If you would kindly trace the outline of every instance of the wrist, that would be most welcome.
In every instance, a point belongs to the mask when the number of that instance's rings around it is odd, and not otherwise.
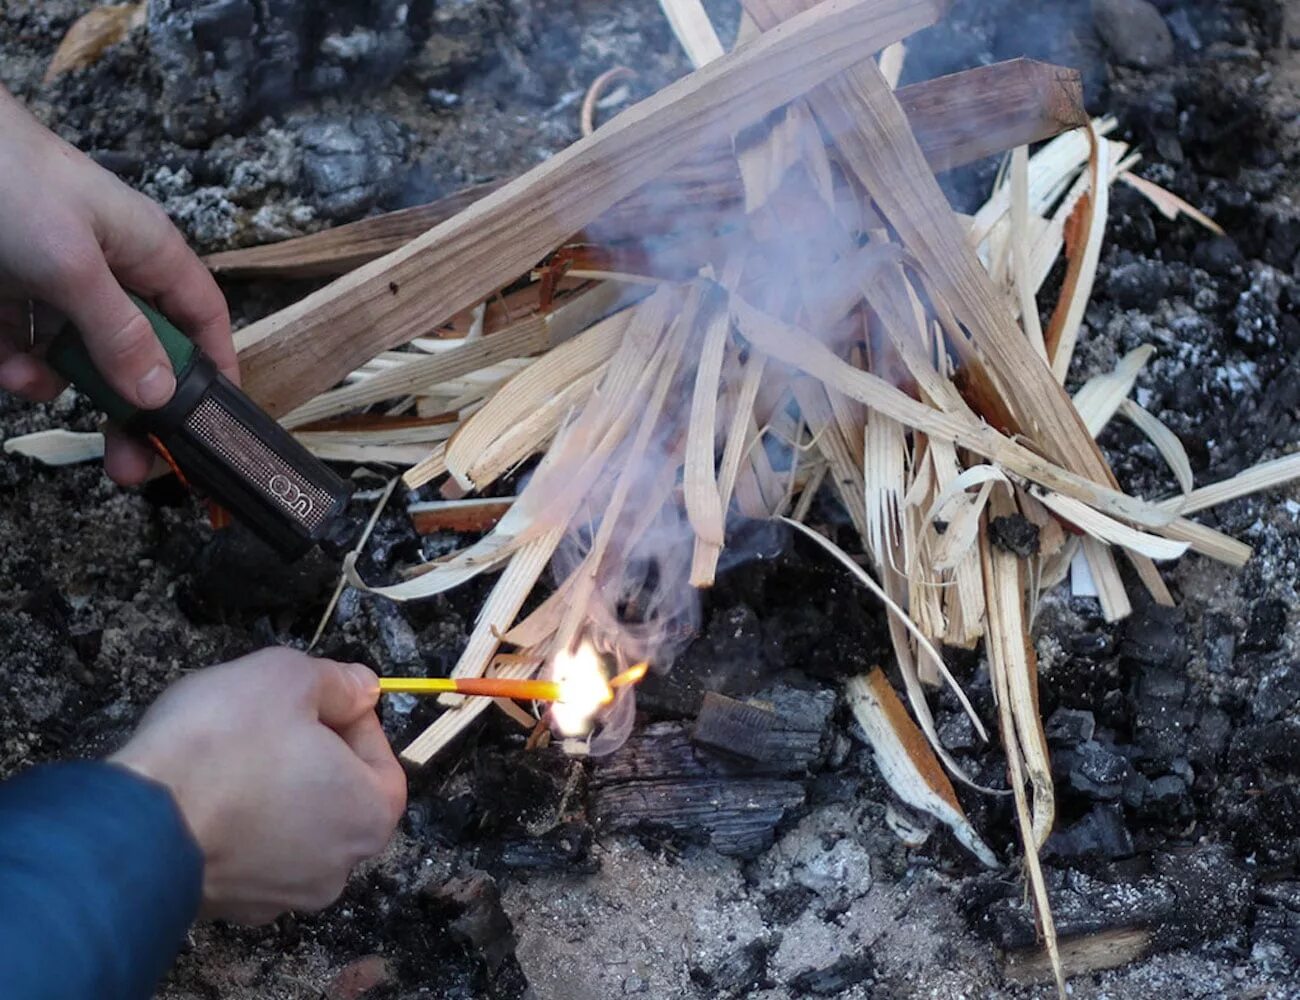
[[[182,820],[206,861],[209,854],[208,846],[211,842],[211,819],[187,791],[185,783],[179,770],[169,764],[169,759],[163,755],[150,753],[146,748],[136,747],[133,741],[108,758],[108,762],[129,771],[138,777],[163,788],[168,792]]]

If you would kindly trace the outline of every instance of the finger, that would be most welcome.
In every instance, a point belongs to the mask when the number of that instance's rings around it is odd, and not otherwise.
[[[313,663],[315,671],[312,699],[319,721],[337,732],[347,728],[367,713],[371,713],[378,699],[378,679],[374,673],[360,664],[350,663],[346,664],[328,660],[318,660]]]
[[[175,377],[168,359],[149,322],[128,296],[102,257],[88,256],[84,261],[66,270],[63,277],[53,285],[39,290],[40,296],[69,317],[77,327],[96,366],[114,390],[132,405],[145,409],[154,409],[166,403],[175,391]]]
[[[219,286],[162,209],[129,190],[104,210],[108,215],[108,237],[103,241],[107,263],[125,286],[156,303],[158,308],[190,336],[227,377],[238,383],[238,364],[232,338],[228,308]]]
[[[0,363],[0,388],[35,402],[47,402],[57,397],[66,387],[66,383],[47,365],[34,356],[16,352]]]
[[[155,455],[149,447],[110,423],[103,428],[105,439],[104,469],[109,478],[120,485],[128,487],[140,485],[148,479],[153,468]]]
[[[337,732],[362,762],[370,768],[389,807],[390,828],[395,825],[405,809],[407,790],[407,785],[405,772],[395,756],[376,714],[372,711],[368,711],[355,721]]]

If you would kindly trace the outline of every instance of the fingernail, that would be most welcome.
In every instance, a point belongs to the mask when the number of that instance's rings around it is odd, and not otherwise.
[[[349,674],[364,696],[368,697],[377,696],[378,692],[378,682],[373,671],[361,664],[351,663],[346,665]]]
[[[174,373],[169,367],[159,364],[152,367],[137,383],[137,394],[141,404],[148,409],[160,407],[170,400],[175,392],[176,384]]]

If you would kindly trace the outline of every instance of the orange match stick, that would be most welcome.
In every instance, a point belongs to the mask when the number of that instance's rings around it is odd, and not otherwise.
[[[524,701],[565,701],[565,685],[559,682],[541,680],[481,677],[475,678],[440,678],[382,677],[378,681],[380,693],[438,694],[447,693],[475,696],[507,698]],[[608,700],[612,699],[612,690],[640,681],[648,669],[648,663],[639,663],[608,681]]]

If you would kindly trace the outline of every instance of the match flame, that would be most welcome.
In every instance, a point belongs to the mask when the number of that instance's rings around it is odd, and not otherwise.
[[[591,643],[585,641],[574,651],[563,650],[554,657],[551,666],[551,679],[559,688],[560,698],[552,704],[551,715],[558,729],[566,736],[581,736],[587,733],[597,712],[614,700],[616,690],[636,684],[644,677],[648,669],[648,663],[639,663],[620,673],[611,679],[607,679],[604,662]]]
[[[646,674],[649,666],[648,662],[641,662],[620,673],[609,681],[610,688],[617,689],[640,682]]]
[[[576,651],[562,650],[554,657],[551,668],[553,680],[560,685],[561,699],[552,705],[551,713],[557,727],[566,736],[583,736],[591,727],[591,722],[598,710],[612,700],[613,693],[606,677],[601,658],[589,642],[583,642]]]

